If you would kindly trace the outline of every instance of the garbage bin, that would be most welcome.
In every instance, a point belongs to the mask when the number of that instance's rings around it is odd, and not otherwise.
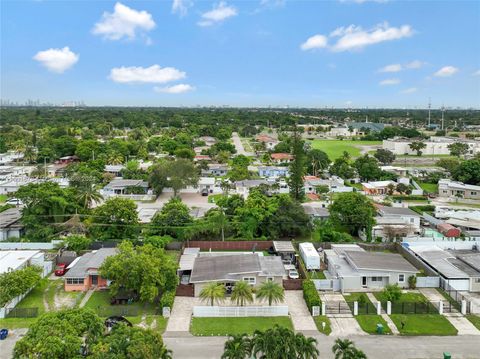
[[[8,334],[8,330],[6,329],[1,329],[0,332],[0,340],[5,340],[7,338]]]
[[[451,354],[448,352],[444,352],[443,354],[443,358],[446,359],[451,359]]]
[[[383,334],[384,329],[382,324],[377,324],[376,330],[377,332],[377,334]]]

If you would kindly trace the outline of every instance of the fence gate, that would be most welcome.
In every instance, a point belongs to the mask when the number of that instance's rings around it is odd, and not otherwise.
[[[347,302],[343,301],[326,301],[325,304],[326,314],[352,314],[352,312]]]

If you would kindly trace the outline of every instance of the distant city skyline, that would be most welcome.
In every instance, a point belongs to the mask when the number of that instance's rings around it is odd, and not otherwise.
[[[1,48],[0,95],[2,105],[40,101],[37,105],[44,104],[82,106],[224,107],[382,108],[427,108],[431,97],[431,108],[480,108],[480,1],[368,1],[362,0],[314,1],[263,0],[218,2],[189,0],[155,1],[1,1]]]

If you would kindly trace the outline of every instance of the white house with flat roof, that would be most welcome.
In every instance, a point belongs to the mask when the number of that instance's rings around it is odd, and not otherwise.
[[[42,273],[42,277],[44,277],[50,273],[52,269],[52,261],[46,261],[44,253],[38,250],[7,250],[5,251],[0,251],[0,274],[13,271],[19,270],[31,265],[36,265],[43,269]]]
[[[469,199],[476,199],[480,200],[480,186],[465,184],[461,182],[455,181],[448,179],[440,179],[438,182],[438,193],[440,197],[458,198]]]

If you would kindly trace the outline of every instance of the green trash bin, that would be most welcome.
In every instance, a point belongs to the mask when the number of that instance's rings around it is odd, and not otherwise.
[[[444,352],[443,354],[443,358],[446,359],[451,359],[451,354],[448,352]]]
[[[377,324],[376,330],[377,332],[377,334],[383,334],[384,330],[384,328],[382,324]]]

